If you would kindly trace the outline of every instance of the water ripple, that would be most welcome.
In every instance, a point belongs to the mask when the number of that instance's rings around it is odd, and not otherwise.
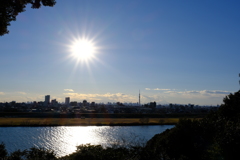
[[[148,140],[154,136],[155,134],[160,133],[169,128],[173,128],[173,125],[164,125],[160,126],[116,126],[112,127],[108,126],[95,126],[81,127],[83,126],[75,127],[64,126],[58,127],[0,127],[0,142],[4,142],[8,151],[12,152],[18,149],[22,150],[31,148],[32,146],[38,147],[42,147],[48,149],[54,150],[57,156],[62,156],[70,154],[76,150],[76,146],[89,143],[92,144],[100,144],[104,146],[114,145],[115,143],[122,144],[133,143],[132,141],[134,138],[139,141],[143,141],[143,139]]]

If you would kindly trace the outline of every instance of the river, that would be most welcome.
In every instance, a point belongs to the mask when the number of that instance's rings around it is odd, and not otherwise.
[[[155,135],[175,126],[173,125],[154,125],[152,126],[86,126],[82,126],[72,127],[68,126],[54,127],[0,127],[0,142],[5,143],[8,152],[12,152],[18,149],[22,150],[31,148],[32,146],[38,147],[42,147],[48,149],[54,150],[58,157],[70,154],[76,150],[76,146],[83,144],[100,144],[104,146],[111,145],[115,143],[126,145],[128,143],[134,144],[135,143],[144,143],[150,139]]]

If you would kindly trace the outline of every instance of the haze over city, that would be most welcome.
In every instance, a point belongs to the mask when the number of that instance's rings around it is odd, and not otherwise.
[[[141,93],[141,103],[157,102],[158,104],[175,103],[181,104],[212,105],[221,104],[224,97],[229,94],[239,90],[238,76],[240,65],[239,61],[240,57],[239,51],[240,33],[239,25],[240,21],[240,1],[160,1],[128,0],[114,1],[108,0],[100,1],[94,0],[90,1],[84,0],[70,0],[66,1],[58,1],[54,7],[43,7],[39,9],[32,9],[29,5],[24,12],[19,14],[16,21],[9,27],[10,33],[0,37],[1,56],[0,71],[0,102],[13,101],[21,102],[34,101],[42,101],[45,95],[51,95],[51,99],[55,99],[60,102],[64,102],[66,97],[71,97],[71,101],[83,101],[84,99],[98,103],[117,102],[137,103],[139,99],[139,89]],[[88,54],[78,54],[83,52]]]

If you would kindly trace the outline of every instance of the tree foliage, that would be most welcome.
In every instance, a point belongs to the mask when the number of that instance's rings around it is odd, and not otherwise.
[[[8,153],[5,147],[5,145],[6,144],[2,143],[0,145],[0,159],[7,160],[57,160],[56,154],[51,150],[47,150],[43,148],[39,148],[33,147],[27,150],[22,150],[24,151],[18,150],[17,150],[11,153]]]
[[[224,104],[222,104],[217,112],[213,112],[207,115],[206,117],[199,121],[193,120],[182,119],[175,127],[160,134],[155,135],[152,139],[148,141],[145,149],[145,153],[141,157],[144,159],[154,159],[169,160],[173,159],[178,160],[189,160],[193,159],[198,160],[215,160],[219,159],[230,160],[234,159],[239,156],[240,146],[240,91],[236,92],[227,96],[223,99]]]
[[[97,160],[101,159],[104,160],[121,160],[126,158],[129,157],[131,152],[130,153],[129,149],[123,147],[117,148],[109,148],[111,147],[104,148],[100,145],[94,145],[86,144],[88,145],[83,145],[77,146],[77,148],[76,152],[73,153],[68,156],[64,157],[63,158],[63,159],[70,160],[86,159]]]
[[[2,143],[0,145],[0,156],[1,158],[5,158],[6,157],[8,153],[5,147],[5,145],[6,144]]]
[[[146,148],[147,152],[152,153],[148,155],[151,156],[151,159],[163,159],[167,160],[176,159],[190,159],[188,160],[195,159],[195,160],[202,159],[206,159],[207,155],[205,152],[206,152],[209,145],[209,139],[206,134],[202,128],[201,124],[200,122],[196,120],[183,119],[172,129],[166,130],[166,131],[160,134],[155,135],[150,141],[148,141]]]
[[[1,0],[0,3],[0,36],[2,36],[9,33],[8,26],[10,26],[10,22],[15,21],[16,21],[16,18],[19,13],[24,12],[27,5],[27,4],[31,4],[31,8],[36,9],[40,8],[42,5],[45,6],[54,6],[56,2],[55,0]]]

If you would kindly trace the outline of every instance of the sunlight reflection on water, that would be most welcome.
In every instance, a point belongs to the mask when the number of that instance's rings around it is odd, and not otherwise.
[[[8,151],[12,152],[18,149],[25,150],[23,149],[28,149],[34,146],[54,150],[57,156],[62,156],[67,155],[75,151],[77,146],[83,144],[100,144],[104,146],[111,145],[111,143],[118,142],[124,139],[126,142],[133,143],[130,141],[134,139],[139,141],[144,142],[148,140],[154,136],[154,135],[162,132],[169,128],[173,128],[173,125],[163,125],[161,126],[116,126],[112,127],[108,126],[93,126],[81,127],[83,126],[75,127],[69,127],[65,126],[59,127],[0,127],[0,142],[4,142]]]

